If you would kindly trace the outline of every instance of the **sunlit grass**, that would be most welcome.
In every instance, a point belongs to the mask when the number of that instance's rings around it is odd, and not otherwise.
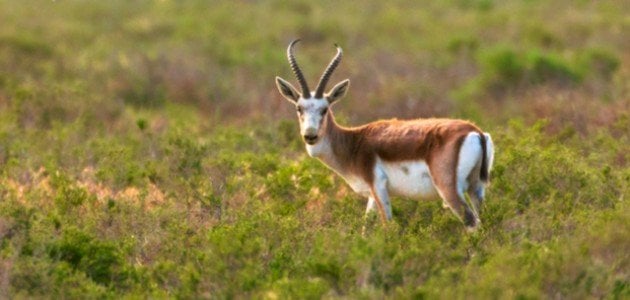
[[[628,298],[630,210],[627,203],[630,179],[630,106],[627,8],[622,1],[453,1],[419,3],[406,1],[364,3],[291,1],[137,1],[133,2],[37,1],[0,1],[0,173],[0,298],[331,298]],[[496,161],[478,234],[467,234],[458,220],[437,201],[418,202],[400,198],[393,199],[394,220],[385,226],[363,216],[366,200],[353,193],[341,179],[316,160],[307,157],[300,140],[292,107],[276,93],[273,76],[292,77],[284,54],[289,40],[302,37],[297,56],[310,81],[315,81],[334,52],[333,42],[344,47],[344,61],[332,80],[352,79],[350,94],[333,107],[340,122],[351,126],[379,118],[445,116],[468,118],[492,134],[496,145]]]

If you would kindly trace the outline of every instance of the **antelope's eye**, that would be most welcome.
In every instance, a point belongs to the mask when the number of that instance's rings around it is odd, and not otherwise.
[[[298,114],[301,114],[299,115],[303,114],[303,108],[300,106],[298,106],[297,109]]]
[[[325,108],[320,112],[321,116],[327,115],[326,114],[328,110],[329,109]]]

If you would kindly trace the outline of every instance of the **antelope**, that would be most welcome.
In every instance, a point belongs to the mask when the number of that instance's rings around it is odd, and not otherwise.
[[[315,91],[310,91],[304,76],[295,58],[293,49],[299,39],[290,42],[287,51],[289,64],[300,85],[301,91],[296,90],[289,82],[279,77],[275,77],[277,87],[281,95],[295,105],[299,120],[300,130],[308,155],[318,159],[344,179],[354,192],[368,198],[365,215],[377,209],[383,224],[392,218],[390,195],[421,199],[441,197],[444,208],[450,208],[469,231],[473,231],[481,223],[479,214],[494,157],[493,143],[490,134],[484,132],[472,123],[464,120],[435,118],[407,120],[381,120],[355,127],[343,127],[336,122],[331,107],[348,92],[350,81],[346,78],[325,93],[326,84],[342,59],[342,49],[335,44],[337,52],[323,73]],[[466,201],[465,192],[469,196],[470,204]]]

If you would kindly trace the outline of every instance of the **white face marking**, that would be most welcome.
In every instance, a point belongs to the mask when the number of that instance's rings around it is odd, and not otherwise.
[[[393,194],[406,197],[417,198],[428,198],[435,197],[438,195],[431,176],[430,174],[428,165],[423,160],[413,161],[389,162],[379,160],[376,166],[381,168],[387,176],[388,190]]]
[[[314,98],[306,99],[300,98],[296,104],[296,109],[297,107],[300,126],[300,133],[302,137],[309,136],[317,136],[317,139],[314,144],[320,140],[322,136],[322,120],[329,107],[328,101],[324,99],[312,99]],[[308,144],[310,142],[305,140]]]

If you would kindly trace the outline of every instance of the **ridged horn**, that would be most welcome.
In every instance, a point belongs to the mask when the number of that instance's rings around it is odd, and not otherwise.
[[[342,49],[335,43],[336,50],[337,48],[337,53],[328,66],[319,81],[315,94],[315,98],[322,98],[326,87],[326,85],[332,74],[341,61],[342,53]]]
[[[302,72],[298,65],[293,52],[293,46],[301,40],[297,39],[290,43],[287,50],[287,54],[290,65],[302,89],[302,98],[310,98],[310,91],[306,81]]]

